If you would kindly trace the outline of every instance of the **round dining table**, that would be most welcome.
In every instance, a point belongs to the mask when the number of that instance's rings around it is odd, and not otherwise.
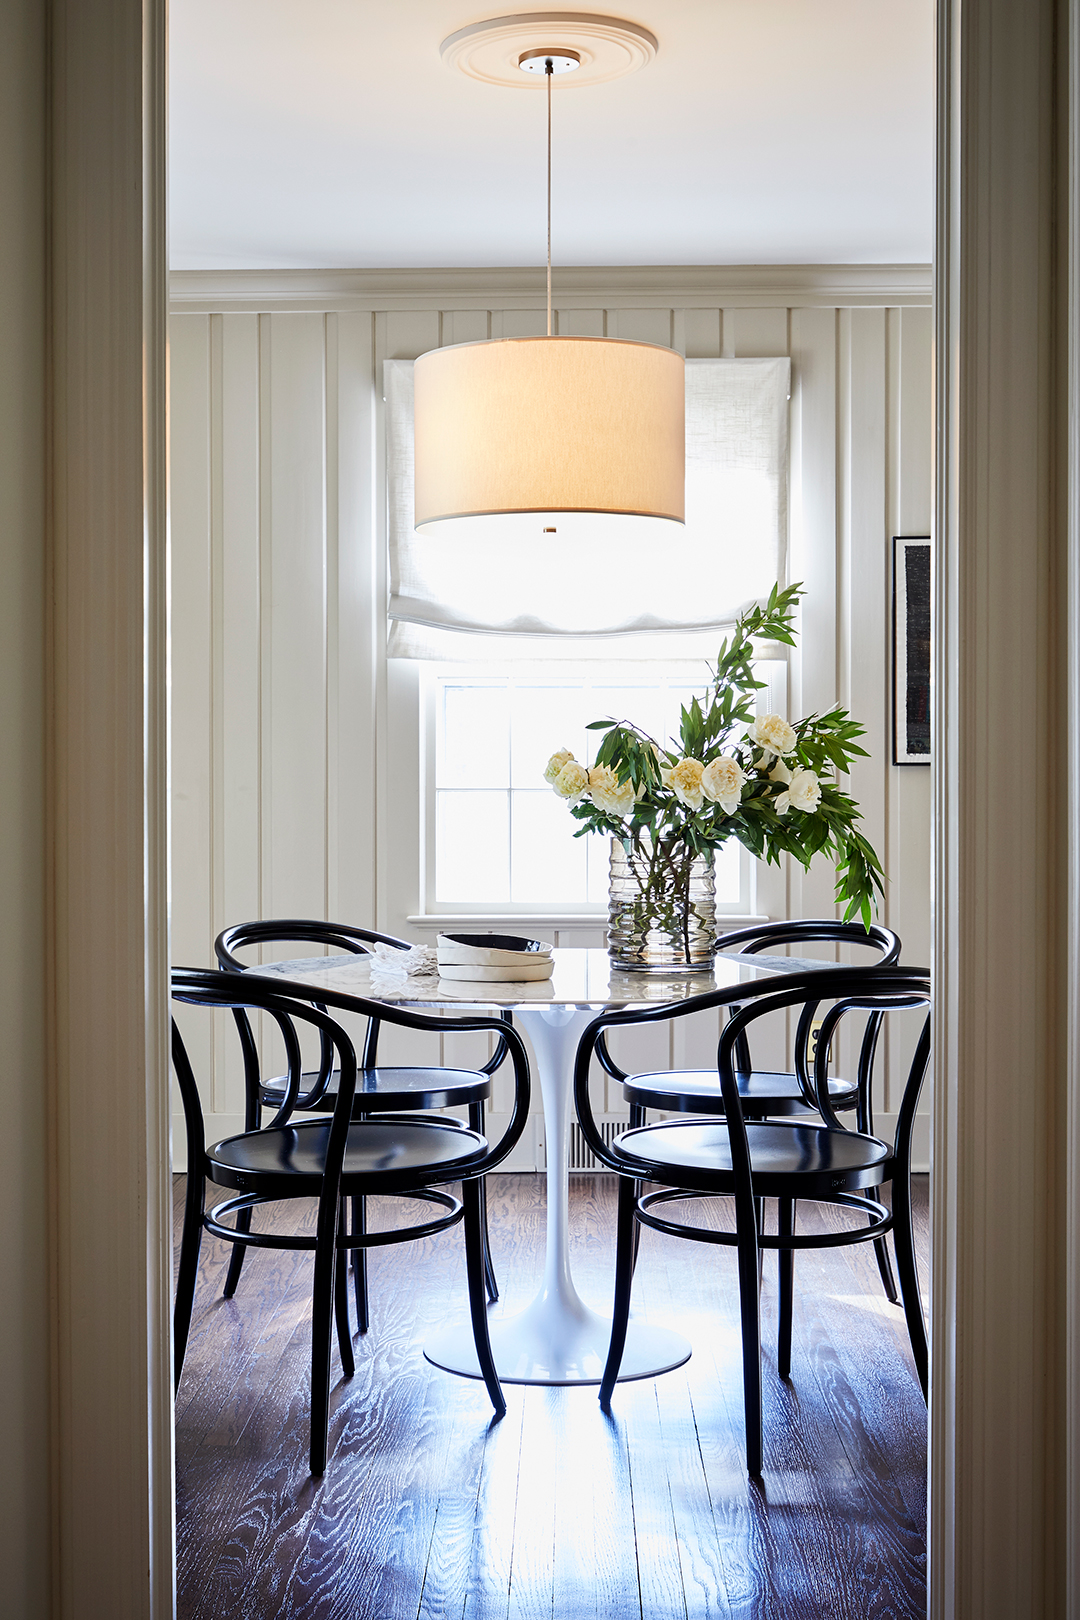
[[[500,1379],[514,1383],[564,1385],[600,1383],[612,1322],[580,1299],[571,1274],[569,1248],[569,1152],[573,1107],[573,1069],[580,1034],[600,1011],[678,1002],[708,991],[728,991],[730,1003],[738,1002],[749,986],[797,972],[827,968],[830,963],[786,957],[718,953],[710,971],[667,975],[619,970],[603,949],[559,948],[553,951],[554,969],[551,979],[524,983],[450,981],[431,973],[394,975],[379,958],[358,955],[313,957],[265,964],[247,970],[290,980],[308,999],[320,988],[340,996],[407,1005],[422,1010],[510,1011],[529,1039],[535,1056],[547,1139],[547,1211],[545,1267],[541,1288],[527,1309],[505,1317],[497,1306],[490,1319],[491,1344]],[[649,1377],[682,1365],[691,1355],[691,1344],[676,1331],[631,1320],[619,1380]],[[441,1368],[470,1377],[480,1377],[471,1328],[466,1320],[441,1330],[424,1344],[425,1357]]]

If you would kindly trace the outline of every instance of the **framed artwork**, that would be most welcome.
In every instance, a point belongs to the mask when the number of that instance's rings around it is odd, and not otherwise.
[[[894,734],[893,763],[899,765],[929,765],[931,761],[931,538],[902,536],[893,538],[893,572]]]

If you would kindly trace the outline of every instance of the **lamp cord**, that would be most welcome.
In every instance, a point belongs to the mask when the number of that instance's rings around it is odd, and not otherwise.
[[[551,117],[552,105],[551,100],[553,69],[553,61],[548,57],[545,62],[545,69],[547,92],[547,336],[552,337],[552,292],[551,269]]]

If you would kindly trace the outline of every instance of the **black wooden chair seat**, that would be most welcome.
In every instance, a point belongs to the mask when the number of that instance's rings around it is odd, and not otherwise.
[[[434,1110],[490,1100],[491,1078],[478,1071],[456,1069],[391,1067],[359,1070],[353,1112],[359,1115],[408,1110]],[[261,1088],[264,1106],[279,1107],[287,1089],[288,1077],[283,1075],[267,1081]],[[339,1072],[335,1069],[318,1106],[332,1112],[338,1089]],[[304,1071],[301,1081],[301,1092],[308,1095],[318,1080],[319,1071]]]
[[[723,1115],[724,1107],[716,1068],[633,1074],[624,1082],[623,1093],[632,1108]],[[737,1075],[738,1090],[748,1119],[760,1113],[775,1116],[806,1113],[807,1103],[797,1076],[793,1073],[753,1071]],[[850,1081],[830,1077],[829,1088],[835,1104],[851,1093]]]
[[[747,1121],[746,1126],[755,1194],[759,1197],[777,1197],[787,1192],[791,1176],[799,1176],[803,1199],[827,1198],[837,1191],[856,1191],[881,1183],[881,1169],[891,1156],[888,1146],[878,1139],[853,1132],[836,1132],[822,1125]],[[733,1194],[734,1184],[731,1143],[726,1124],[719,1122],[670,1121],[626,1132],[612,1143],[612,1153],[641,1179],[663,1182],[677,1179],[684,1188],[692,1184],[704,1196]]]
[[[415,1188],[417,1174],[421,1172],[430,1180],[454,1180],[487,1152],[485,1137],[444,1120],[377,1120],[351,1123],[341,1169],[341,1189],[345,1196],[362,1189],[367,1195],[407,1192]],[[317,1117],[224,1139],[206,1152],[215,1183],[242,1191],[257,1190],[270,1199],[316,1196],[323,1176],[330,1133],[330,1119]]]

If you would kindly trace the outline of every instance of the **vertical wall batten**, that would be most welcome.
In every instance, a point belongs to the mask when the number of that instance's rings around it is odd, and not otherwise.
[[[210,358],[209,417],[211,507],[210,512],[210,570],[211,666],[209,723],[211,800],[210,807],[210,895],[213,916],[225,913],[226,848],[224,819],[225,791],[224,713],[226,705],[225,671],[224,548],[224,423],[222,334],[223,316],[213,314],[209,319]],[[213,1021],[213,1084],[215,1108],[227,1110],[225,1075],[229,1059],[220,1020]]]
[[[323,914],[327,917],[341,915],[335,905],[338,889],[337,855],[339,838],[337,815],[337,750],[334,744],[338,726],[339,695],[337,678],[338,666],[339,492],[338,440],[337,315],[330,311],[323,317],[325,546],[324,561],[325,645],[324,680],[326,691],[326,707],[323,733],[325,825]]]
[[[407,917],[422,910],[419,861],[422,761],[401,739],[415,734],[418,682],[415,666],[385,660],[386,581],[381,363],[445,343],[543,333],[545,311],[477,299],[472,308],[420,308],[224,311],[175,315],[173,384],[174,448],[174,726],[181,745],[174,762],[174,864],[187,887],[173,911],[176,960],[207,963],[214,934],[225,924],[252,916],[320,913],[416,935]],[[922,307],[695,303],[615,297],[555,305],[558,332],[675,344],[690,357],[792,355],[789,578],[806,582],[800,645],[788,668],[788,703],[795,714],[846,702],[867,727],[871,757],[852,773],[872,841],[887,853],[891,882],[882,916],[905,940],[905,960],[925,962],[929,947],[929,772],[891,766],[891,541],[893,533],[927,533],[930,495],[930,318]],[[713,1064],[720,1023],[714,1016],[634,1038],[621,1054],[634,1067]],[[771,915],[833,915],[832,873],[817,867],[759,873],[757,909]],[[385,1060],[475,1062],[488,1051],[486,1039],[449,1035],[440,1042],[388,1030]],[[224,1134],[243,1114],[242,1082],[226,1037],[215,1070],[212,1128]],[[623,1112],[618,1087],[597,1076],[597,1099],[607,1115]],[[560,943],[601,943],[602,932],[562,928]],[[207,691],[197,651],[200,636],[207,642]],[[200,803],[198,837],[186,802]],[[495,1122],[508,1103],[496,1086]],[[890,1047],[891,1074],[905,1054]],[[203,862],[209,887],[197,887]]]

